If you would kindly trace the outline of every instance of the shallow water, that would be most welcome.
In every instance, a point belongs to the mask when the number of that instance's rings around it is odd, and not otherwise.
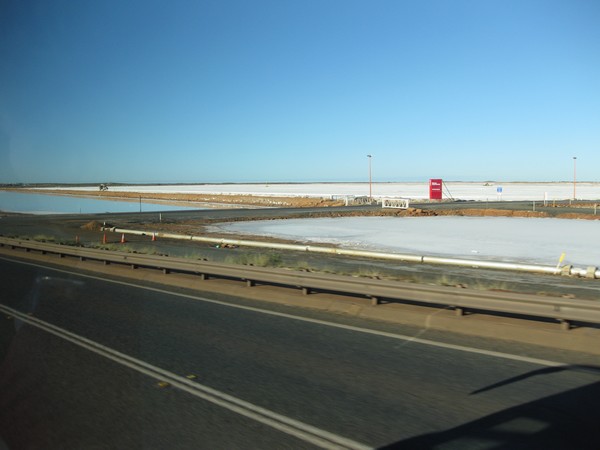
[[[76,197],[21,193],[4,191],[0,191],[0,211],[36,214],[61,214],[84,213],[105,213],[128,212],[153,211],[168,211],[192,209],[206,209],[195,206],[188,207],[149,203],[136,201],[123,201],[99,199],[84,197]]]

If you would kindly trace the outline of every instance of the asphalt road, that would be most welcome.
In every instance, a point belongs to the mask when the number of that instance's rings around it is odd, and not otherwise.
[[[336,326],[333,316],[326,324],[193,298],[0,259],[2,289],[1,304],[68,331],[183,379],[243,401],[252,412],[261,408],[300,427],[315,427],[317,436],[333,436],[348,447],[401,448],[600,448],[599,418],[600,370],[595,366],[553,366],[523,358],[422,344],[389,334],[377,334]],[[314,448],[316,442],[261,421],[252,414],[243,415],[174,386],[159,387],[158,380],[119,360],[112,360],[4,313],[0,325],[0,435],[8,448]]]

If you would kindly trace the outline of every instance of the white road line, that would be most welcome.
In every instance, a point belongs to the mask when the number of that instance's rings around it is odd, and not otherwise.
[[[10,315],[19,320],[118,363],[160,381],[166,381],[171,385],[192,395],[244,416],[319,447],[327,449],[354,449],[363,450],[373,448],[347,438],[320,429],[237,398],[191,380],[120,352],[41,320],[27,315],[7,306],[0,304],[0,311]]]
[[[550,367],[558,367],[565,366],[564,363],[495,351],[441,342],[405,335],[370,329],[310,318],[253,307],[225,302],[194,295],[178,293],[162,289],[144,286],[137,284],[109,279],[46,266],[40,264],[32,263],[0,257],[0,260],[4,260],[17,263],[33,266],[86,278],[137,288],[159,293],[230,307],[264,314],[279,317],[351,331],[383,337],[452,350],[482,355],[504,359]]]

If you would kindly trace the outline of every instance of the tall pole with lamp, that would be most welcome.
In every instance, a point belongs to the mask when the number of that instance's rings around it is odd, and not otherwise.
[[[371,165],[372,155],[368,154],[367,157],[368,157],[369,165],[369,201],[372,201],[372,186]]]
[[[573,158],[574,167],[573,186],[573,200],[577,199],[576,198],[576,164],[577,158],[575,155]]]

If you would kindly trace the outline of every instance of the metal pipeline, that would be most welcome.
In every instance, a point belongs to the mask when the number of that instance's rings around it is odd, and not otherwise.
[[[557,275],[568,275],[596,279],[600,279],[600,270],[595,267],[581,268],[576,268],[569,266],[550,266],[492,261],[426,256],[417,255],[366,251],[362,250],[342,249],[333,247],[267,242],[209,237],[147,231],[111,228],[104,228],[100,230],[135,235],[154,235],[161,238],[187,240],[224,245],[228,245],[308,252],[392,260],[428,264],[445,265],[475,268],[516,271]]]
[[[525,264],[502,262],[495,261],[473,260],[424,256],[423,259],[423,263],[432,264],[452,265],[457,266],[464,266],[468,265],[472,268],[485,268],[507,270],[515,271],[536,272],[556,275],[562,273],[562,269],[560,267]]]

